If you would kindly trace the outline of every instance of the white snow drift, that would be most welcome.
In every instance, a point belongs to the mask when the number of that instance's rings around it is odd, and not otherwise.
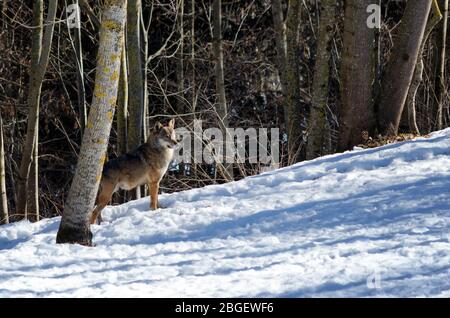
[[[168,209],[148,211],[148,198],[109,208],[103,212],[105,222],[100,226],[93,226],[95,248],[73,245],[55,245],[55,236],[61,218],[47,219],[33,224],[25,221],[0,227],[0,296],[5,297],[235,297],[316,297],[429,296],[450,297],[450,128],[424,138],[374,149],[360,150],[328,156],[232,183],[161,196],[161,201]]]

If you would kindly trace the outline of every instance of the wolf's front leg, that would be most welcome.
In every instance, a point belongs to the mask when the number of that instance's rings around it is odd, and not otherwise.
[[[147,186],[149,187],[150,195],[150,209],[152,210],[156,210],[158,207],[158,196],[159,186],[159,182],[152,182]]]

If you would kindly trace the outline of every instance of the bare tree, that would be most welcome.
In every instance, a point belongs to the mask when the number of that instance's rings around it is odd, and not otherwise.
[[[127,79],[128,77],[127,68],[126,49],[124,44],[123,47],[121,57],[121,64],[120,77],[118,91],[118,100],[117,104],[118,108],[117,113],[117,127],[118,149],[119,153],[122,154],[126,153],[129,149],[128,148],[128,131],[127,127],[128,115],[128,83]]]
[[[276,35],[275,40],[277,50],[278,68],[279,73],[281,78],[285,70],[287,61],[287,49],[286,28],[286,24],[284,18],[282,0],[272,0],[272,14],[273,18],[274,30]],[[297,5],[297,3],[291,1],[291,5]]]
[[[308,141],[306,151],[306,158],[311,159],[315,158],[323,154],[323,146],[326,134],[326,123],[327,105],[329,82],[329,63],[331,55],[330,41],[332,37],[332,33],[334,29],[336,1],[332,0],[322,0],[320,4],[321,11],[317,43],[317,51],[313,84],[313,92],[310,116],[308,127]]]
[[[86,124],[87,118],[86,97],[84,81],[84,75],[83,56],[82,49],[81,32],[81,28],[76,27],[74,30],[74,41],[72,41],[73,47],[75,54],[75,60],[77,80],[78,105],[79,109],[80,117],[81,132],[83,132]],[[75,4],[78,5],[78,0],[75,0]],[[70,29],[69,32],[70,35]]]
[[[404,115],[406,113],[409,129],[412,132],[416,134],[420,134],[416,118],[416,97],[418,89],[423,79],[424,66],[423,55],[424,48],[427,41],[432,31],[442,18],[442,15],[437,4],[436,0],[433,0],[433,13],[428,20],[422,42],[420,46],[416,64],[415,69],[407,97],[406,102],[407,107],[403,111]],[[436,111],[437,117],[438,119],[440,117],[439,112],[440,111]]]
[[[6,183],[5,179],[6,177],[5,154],[4,141],[4,137],[3,120],[1,110],[0,111],[0,193],[1,197],[0,208],[0,224],[4,224],[9,223],[8,200],[7,201]],[[7,32],[7,25],[5,16],[7,11],[8,1],[4,1],[1,10],[2,16],[0,20],[1,22],[1,33]],[[0,51],[6,50],[7,46],[1,37],[0,42]]]
[[[224,77],[223,55],[222,40],[222,29],[221,25],[222,19],[221,0],[213,0],[213,54],[215,62],[216,91],[218,95],[218,102],[216,105],[216,114],[217,112],[219,126],[223,133],[223,136],[227,136],[226,128],[228,127],[228,117]],[[218,168],[223,176],[227,180],[233,180],[233,174],[232,165],[224,167],[220,164]]]
[[[409,131],[415,134],[420,134],[420,132],[417,124],[416,107],[416,99],[417,91],[423,79],[423,74],[424,68],[423,59],[419,58],[414,71],[413,77],[407,97],[406,102],[407,107],[402,111],[405,117],[408,125]]]
[[[142,143],[144,118],[144,109],[145,105],[144,98],[144,84],[142,58],[140,30],[141,30],[141,19],[142,5],[141,0],[128,0],[127,17],[127,34],[126,39],[127,45],[128,67],[128,88],[129,92],[128,103],[128,124],[127,128],[128,146],[130,150],[136,148]],[[135,189],[136,198],[140,198],[142,186]]]
[[[142,58],[140,34],[140,19],[142,7],[141,0],[128,0],[127,17],[127,45],[128,67],[128,85],[129,89],[128,108],[129,113],[128,132],[128,141],[130,149],[132,149],[140,145],[142,141],[143,118],[144,108],[144,96]]]
[[[126,0],[106,0],[101,26],[94,95],[81,147],[77,168],[69,193],[56,239],[56,243],[75,243],[92,246],[92,234],[90,230],[89,217],[93,210],[103,167],[106,156],[106,152],[117,99],[117,93],[120,74],[120,67],[124,33],[124,26],[126,18]]]
[[[191,0],[190,16],[190,58],[189,58],[191,66],[190,87],[191,98],[190,101],[190,108],[191,116],[188,117],[187,120],[192,130],[194,129],[194,123],[196,119],[196,115],[195,115],[197,103],[196,74],[196,69],[195,56],[196,52],[195,47],[195,38],[196,6],[195,8],[196,0]],[[197,175],[198,167],[194,159],[194,152],[192,152],[191,159],[191,163],[189,164],[191,172],[194,176]]]
[[[272,0],[272,14],[273,18],[274,30],[276,35],[275,40],[277,50],[277,54],[278,72],[280,78],[282,91],[285,98],[286,98],[287,94],[286,66],[287,62],[287,49],[286,28],[286,24],[284,20],[283,8],[282,4],[282,0]],[[285,124],[287,125],[289,121],[287,103],[284,103],[284,116]],[[298,28],[298,23],[293,22],[293,26]]]
[[[30,170],[37,171],[37,166],[38,126],[40,103],[41,89],[50,54],[52,38],[53,38],[54,24],[58,0],[50,0],[48,10],[45,29],[45,35],[43,35],[43,0],[35,0],[33,7],[33,24],[34,28],[33,33],[31,55],[31,66],[30,81],[27,101],[29,108],[26,139],[25,143],[19,172],[18,185],[18,196],[17,213],[32,218],[39,219],[38,190],[34,187],[29,187]],[[27,201],[27,197],[33,201],[34,202]],[[32,182],[36,185],[36,179]]]
[[[0,113],[0,193],[1,197],[0,208],[0,224],[4,224],[9,223],[8,202],[7,197],[5,177],[6,173],[5,161],[4,159],[5,155],[4,146],[3,123],[1,112]]]
[[[177,94],[179,95],[177,102],[177,108],[176,110],[179,115],[185,112],[184,105],[185,105],[184,90],[185,92],[184,83],[184,0],[179,0],[178,3],[179,10],[177,20],[177,26],[179,41],[180,41],[177,52],[176,57],[177,67],[176,65],[177,82],[178,90]]]
[[[443,106],[445,98],[445,76],[446,54],[447,36],[448,20],[448,16],[449,0],[438,0],[440,10],[442,14],[443,18],[440,23],[438,27],[438,31],[436,35],[436,55],[437,59],[436,64],[436,80],[435,89],[437,102],[433,104],[437,106],[434,110],[433,117],[436,116],[435,124],[435,128],[439,130],[443,128]]]
[[[89,6],[88,0],[81,0],[79,1],[81,5],[81,6],[85,12],[86,12],[90,19],[93,25],[98,29],[100,28],[100,20],[98,19],[90,5]]]
[[[363,142],[363,132],[365,131],[372,135],[376,124],[372,98],[372,84],[374,80],[374,49],[375,33],[373,29],[366,27],[367,13],[367,8],[374,0],[346,0],[345,5],[344,30],[341,69],[341,103],[339,112],[340,118],[340,126],[338,148],[339,151],[347,150]]]
[[[290,0],[286,21],[286,52],[285,75],[286,97],[287,123],[286,123],[288,139],[288,163],[294,163],[300,160],[299,154],[303,132],[302,134],[301,124],[302,118],[301,116],[299,70],[299,49],[298,51],[299,41],[301,7],[300,0]]]
[[[389,62],[386,67],[386,71],[383,77],[381,87],[381,95],[378,102],[378,122],[379,132],[383,135],[397,135],[401,116],[413,76],[421,44],[423,39],[432,1],[407,1],[405,12],[398,30],[398,37],[394,44]]]
[[[299,52],[298,47],[299,43],[300,17],[301,5],[300,0],[290,0],[286,22],[284,23],[281,0],[275,0],[272,5],[272,9],[274,21],[274,25],[277,36],[276,44],[277,44],[278,65],[284,97],[285,97],[284,116],[288,140],[288,159],[289,163],[294,163],[300,160],[299,156],[300,146],[302,138],[300,99],[299,70]]]

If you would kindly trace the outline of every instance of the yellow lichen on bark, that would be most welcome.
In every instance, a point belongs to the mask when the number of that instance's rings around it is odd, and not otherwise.
[[[112,54],[111,57],[111,61],[114,62],[120,59],[120,56],[116,54]]]
[[[117,100],[117,98],[113,98],[115,97],[111,98],[109,101],[109,105],[113,108],[115,107]]]
[[[110,30],[117,32],[121,32],[122,28],[122,26],[118,23],[116,21],[110,20],[106,20],[102,22],[102,27],[103,25],[105,29]]]
[[[118,71],[114,71],[111,76],[110,79],[113,80],[117,80],[119,77],[119,73]]]
[[[95,96],[95,97],[99,98],[103,98],[107,96],[107,94],[102,90],[96,90],[94,94]]]
[[[106,155],[102,155],[99,161],[100,165],[103,166],[106,159]]]

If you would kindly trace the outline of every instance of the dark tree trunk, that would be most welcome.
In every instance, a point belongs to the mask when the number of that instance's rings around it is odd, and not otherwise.
[[[327,103],[329,87],[330,68],[329,64],[331,56],[331,49],[330,42],[332,38],[332,33],[334,29],[336,1],[330,0],[322,0],[320,5],[321,11],[317,43],[317,51],[313,84],[313,92],[311,110],[308,126],[308,141],[306,151],[306,159],[313,159],[319,156],[323,155],[323,145],[327,134],[326,127]]]
[[[345,6],[345,12],[343,46],[341,70],[341,94],[342,102],[340,112],[340,126],[338,150],[343,151],[350,149],[354,146],[363,142],[363,132],[366,131],[369,135],[373,135],[376,124],[372,96],[372,84],[374,80],[374,46],[375,34],[374,30],[367,27],[360,27],[365,25],[367,17],[366,9],[369,4],[373,3],[373,0],[347,0]]]
[[[127,38],[128,72],[128,85],[129,89],[128,108],[129,112],[128,133],[128,142],[130,149],[132,149],[140,145],[142,141],[143,118],[144,108],[144,91],[142,65],[142,57],[140,39],[140,24],[141,0],[128,0],[127,17]]]
[[[178,50],[176,56],[176,62],[177,60],[176,69],[177,79],[178,93],[177,91],[178,97],[176,107],[176,111],[179,115],[185,112],[185,108],[184,105],[186,104],[184,90],[185,92],[184,81],[184,0],[179,0],[179,7],[177,23],[178,34],[180,43],[179,42]]]
[[[213,52],[215,63],[215,71],[216,91],[218,95],[218,102],[216,106],[216,110],[219,127],[222,131],[224,139],[225,141],[227,134],[226,129],[228,126],[228,115],[226,97],[225,91],[224,70],[222,39],[222,29],[221,25],[222,19],[221,0],[213,0]],[[233,180],[233,175],[232,164],[227,164],[224,156],[224,165],[218,165],[218,168],[224,178],[229,181]]]
[[[299,42],[300,20],[301,5],[300,0],[290,0],[286,23],[286,61],[284,66],[284,80],[283,80],[285,87],[285,107],[286,129],[288,137],[288,162],[291,164],[300,161],[300,150],[303,134],[301,125],[302,117],[300,99],[299,66]],[[280,58],[284,59],[282,51]]]
[[[143,139],[145,105],[144,96],[144,83],[141,44],[140,29],[140,21],[142,6],[141,0],[128,0],[127,15],[127,34],[126,39],[127,45],[128,67],[128,87],[129,91],[128,104],[128,145],[130,150],[136,148],[142,143]],[[141,198],[142,187],[138,186],[134,192],[136,198]]]

